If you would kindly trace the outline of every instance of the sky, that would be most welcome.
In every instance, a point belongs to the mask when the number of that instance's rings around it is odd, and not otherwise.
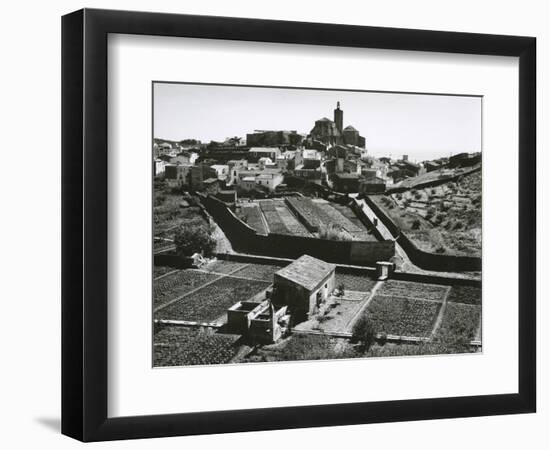
[[[228,137],[237,136],[244,137],[255,130],[295,130],[301,133],[309,133],[318,119],[325,117],[333,120],[333,111],[338,100],[344,113],[343,126],[353,125],[365,137],[368,154],[378,157],[385,156],[399,157],[405,153],[415,162],[463,152],[481,152],[481,97],[457,96],[307,89],[164,83],[155,83],[153,87],[154,108],[153,115],[154,137],[172,140],[195,138],[207,143],[211,140],[221,141]]]

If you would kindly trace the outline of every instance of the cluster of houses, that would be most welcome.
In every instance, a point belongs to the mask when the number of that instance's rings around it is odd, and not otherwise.
[[[285,190],[288,178],[299,179],[327,186],[339,192],[368,194],[383,193],[387,188],[405,179],[430,171],[475,164],[480,155],[463,153],[455,156],[421,164],[410,161],[406,155],[397,160],[386,158],[374,158],[368,154],[364,137],[351,125],[343,127],[343,112],[338,101],[333,120],[324,117],[316,121],[309,134],[305,135],[293,130],[256,130],[245,138],[231,137],[222,142],[211,142],[207,144],[191,139],[178,142],[154,140],[154,175],[163,175],[169,186],[178,187],[215,194],[221,191],[233,190],[240,194],[253,192],[266,194]]]

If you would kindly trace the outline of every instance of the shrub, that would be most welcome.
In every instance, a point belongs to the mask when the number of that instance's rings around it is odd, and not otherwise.
[[[417,230],[419,229],[421,224],[419,219],[414,219],[412,223],[411,227],[413,230]]]
[[[216,242],[211,235],[212,230],[205,221],[197,217],[183,221],[176,231],[174,238],[177,254],[181,256],[190,256],[195,253],[202,253],[207,256],[211,255],[215,248]]]
[[[319,228],[319,238],[324,239],[336,241],[342,241],[349,240],[345,232],[338,225],[332,224],[324,225],[326,224],[322,224]]]
[[[352,335],[353,339],[361,343],[365,351],[368,351],[374,342],[376,333],[375,333],[373,324],[366,314],[358,319],[353,328]]]
[[[345,293],[345,286],[342,282],[338,284],[337,289],[338,290],[340,295],[343,296]]]

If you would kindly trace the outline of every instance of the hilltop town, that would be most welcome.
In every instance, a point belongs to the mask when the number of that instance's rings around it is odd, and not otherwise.
[[[473,352],[481,350],[481,153],[460,153],[427,161],[414,161],[405,154],[396,159],[369,155],[367,138],[351,124],[345,124],[342,106],[338,102],[331,119],[325,117],[312,121],[312,129],[305,134],[296,130],[253,130],[245,135],[204,143],[191,136],[177,142],[156,137],[153,143],[154,300],[154,360],[155,366],[254,362]]]

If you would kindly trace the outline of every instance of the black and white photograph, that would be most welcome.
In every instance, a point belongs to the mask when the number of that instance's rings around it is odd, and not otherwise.
[[[181,81],[153,81],[152,86],[153,291],[152,296],[153,334],[152,338],[153,366],[157,367],[395,357],[482,353],[482,96],[469,94],[394,92],[189,83]]]

